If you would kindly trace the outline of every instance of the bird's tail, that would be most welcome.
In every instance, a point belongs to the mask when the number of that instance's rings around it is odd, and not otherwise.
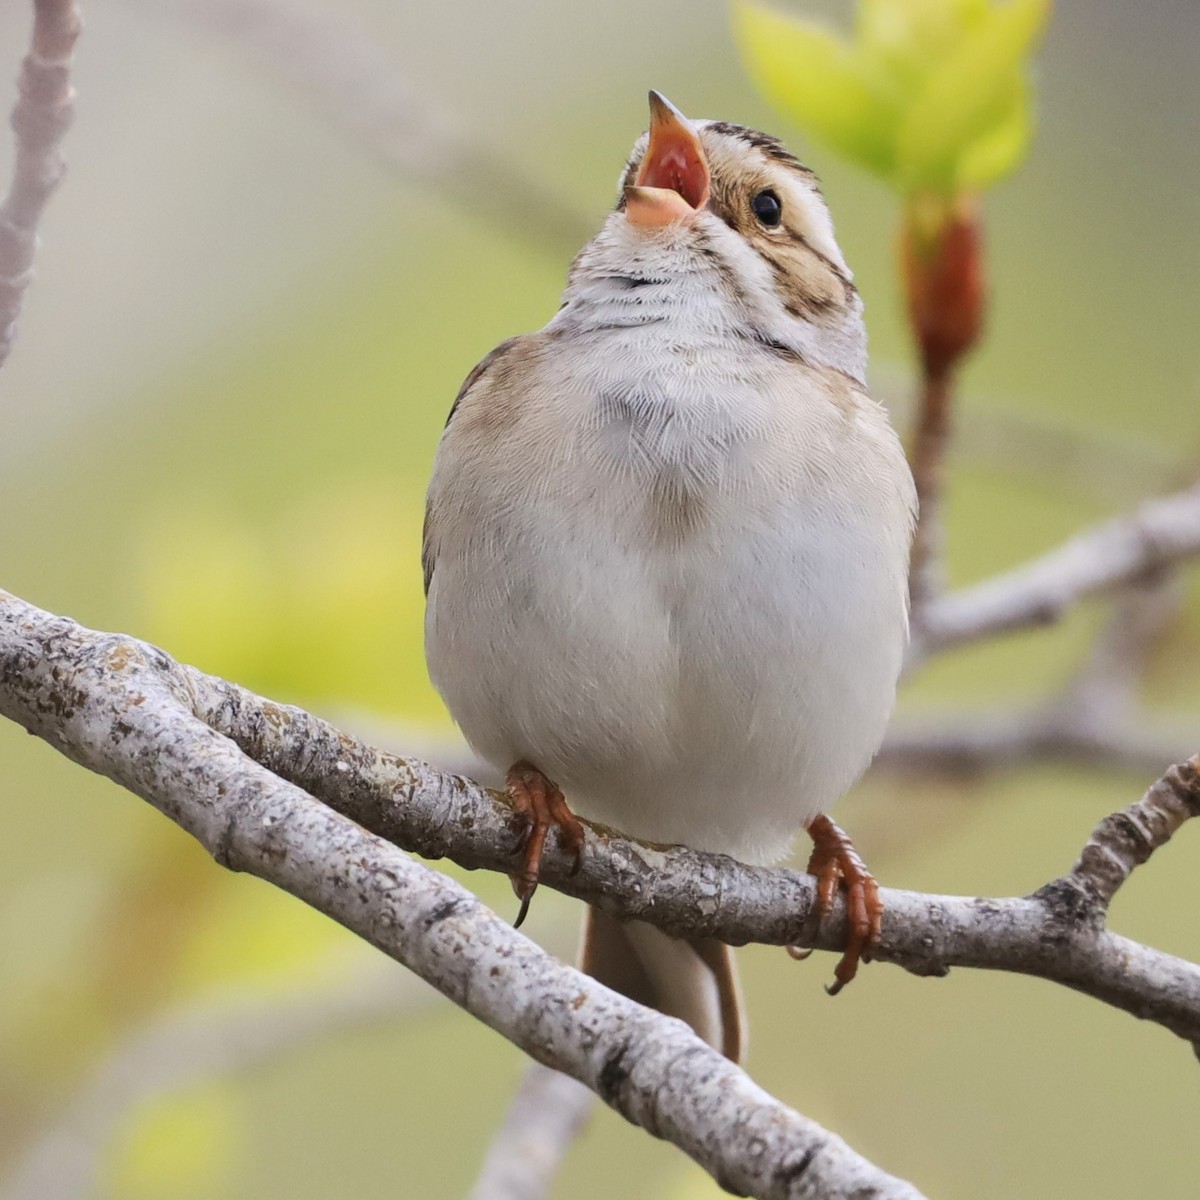
[[[713,939],[677,940],[642,922],[621,922],[590,906],[586,909],[580,969],[600,982],[634,1000],[687,1022],[702,1039],[737,1063],[745,1052],[745,1029],[740,991],[732,947]]]

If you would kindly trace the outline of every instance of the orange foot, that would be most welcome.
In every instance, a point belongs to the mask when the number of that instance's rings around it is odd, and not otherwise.
[[[819,815],[805,825],[815,845],[806,870],[818,878],[817,919],[819,924],[831,914],[835,889],[840,881],[847,891],[849,930],[844,953],[835,970],[835,982],[825,988],[830,995],[836,995],[855,977],[860,961],[869,962],[880,937],[884,907],[880,899],[878,884],[859,856],[848,836],[825,815]],[[807,958],[811,951],[789,946],[788,951],[796,958]]]
[[[508,771],[506,782],[507,791],[521,826],[516,849],[523,854],[521,868],[509,875],[514,891],[521,903],[514,927],[519,927],[526,917],[532,897],[537,887],[543,850],[547,833],[552,826],[558,827],[563,848],[575,854],[573,872],[579,869],[584,839],[584,828],[571,811],[560,788],[529,762],[523,760],[514,764]]]

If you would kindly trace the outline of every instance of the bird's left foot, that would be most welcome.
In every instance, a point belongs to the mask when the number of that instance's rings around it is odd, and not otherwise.
[[[521,867],[509,875],[514,891],[521,903],[514,927],[519,927],[526,917],[532,897],[537,887],[543,850],[547,834],[551,827],[557,826],[562,847],[574,855],[574,872],[579,869],[584,841],[584,827],[571,811],[560,788],[536,767],[522,760],[513,765],[507,773],[506,788],[512,805],[521,823],[516,850],[522,853]]]
[[[861,859],[847,834],[825,815],[818,815],[805,826],[815,845],[806,870],[818,879],[817,916],[818,924],[832,912],[834,894],[839,882],[846,886],[849,930],[844,953],[835,970],[835,982],[825,988],[830,995],[836,995],[855,977],[860,961],[869,962],[880,937],[884,907],[880,899],[878,884]],[[794,958],[806,958],[811,951],[788,947]]]

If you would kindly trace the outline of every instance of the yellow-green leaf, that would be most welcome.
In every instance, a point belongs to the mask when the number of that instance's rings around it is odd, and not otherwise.
[[[985,0],[860,0],[855,27],[859,43],[866,49],[874,49],[916,65],[928,67],[950,51],[989,10]]]
[[[976,136],[1003,120],[1014,85],[1020,80],[1029,51],[1043,29],[1049,12],[1049,0],[1013,0],[989,10],[927,79],[920,94],[904,116],[898,135],[896,150],[898,174],[905,187],[946,187],[952,182],[955,165]]]
[[[987,0],[861,0],[857,10],[856,35],[865,57],[888,71],[900,85],[910,89],[958,44],[966,34],[987,13]]]
[[[885,175],[893,169],[893,147],[898,115],[894,101],[880,88],[855,52],[831,31],[819,25],[778,12],[753,0],[739,0],[734,7],[734,30],[749,74],[764,96],[815,137],[854,160]]]
[[[960,189],[981,190],[1008,176],[1025,157],[1033,135],[1033,113],[1029,95],[1031,88],[1023,79],[1015,90],[1013,99],[1002,117],[990,129],[976,137],[961,155],[955,173],[955,181]]]

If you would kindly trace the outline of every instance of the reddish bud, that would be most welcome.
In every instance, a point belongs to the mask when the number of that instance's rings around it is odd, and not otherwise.
[[[910,318],[927,378],[944,378],[976,341],[982,329],[985,301],[982,230],[975,203],[966,196],[949,203],[937,197],[917,197],[906,212],[900,247]]]

